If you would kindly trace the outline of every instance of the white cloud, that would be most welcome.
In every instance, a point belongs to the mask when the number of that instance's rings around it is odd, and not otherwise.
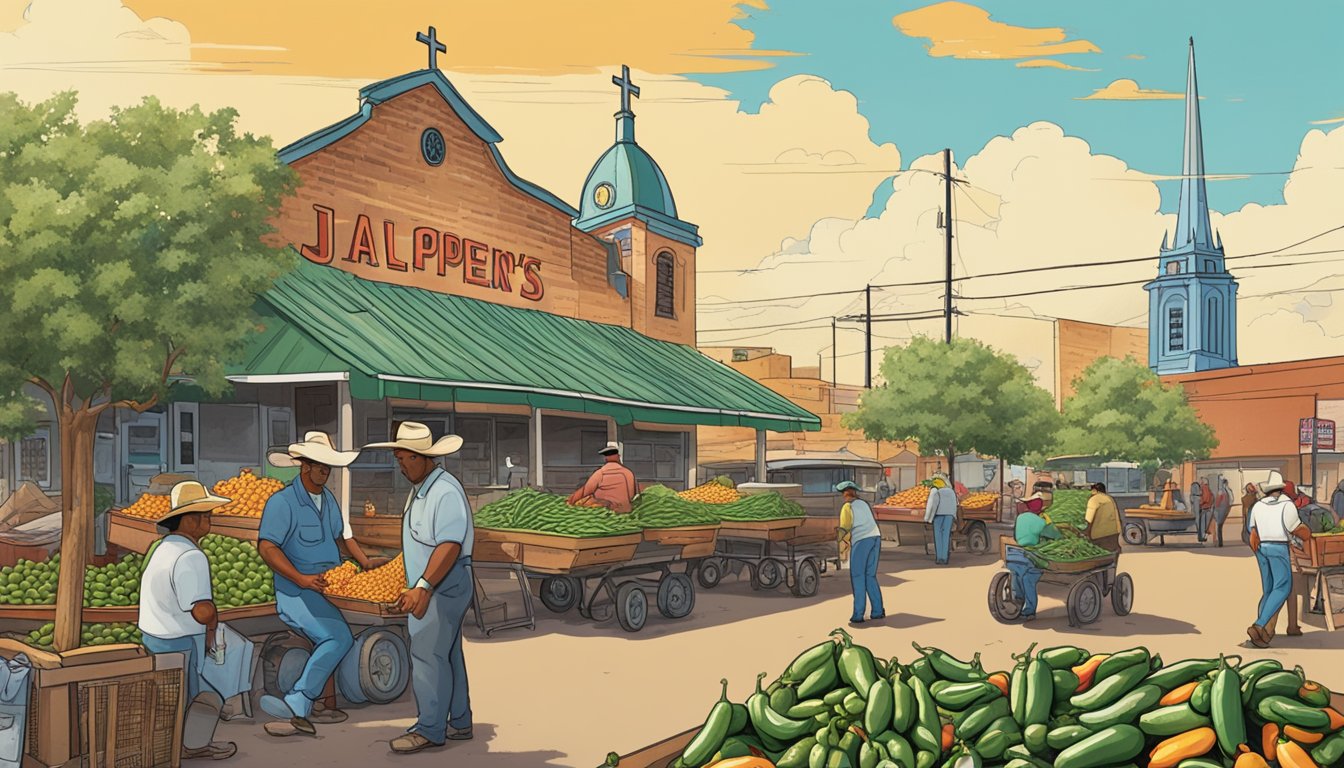
[[[19,67],[53,65],[93,68],[122,65],[131,62],[163,64],[188,61],[190,57],[190,37],[185,25],[163,18],[142,19],[118,0],[33,0],[24,11],[24,22],[11,33],[0,33],[0,67]]]

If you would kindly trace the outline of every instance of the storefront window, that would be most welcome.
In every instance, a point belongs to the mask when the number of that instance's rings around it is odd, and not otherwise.
[[[245,466],[258,466],[260,462],[260,427],[258,423],[257,406],[210,404],[202,403],[199,410],[200,422],[199,459],[206,461],[233,463]]]
[[[20,447],[20,479],[32,482],[44,488],[49,487],[51,479],[51,463],[50,430],[42,428],[22,440]]]
[[[607,427],[605,422],[592,420],[543,415],[542,430],[542,445],[545,487],[551,491],[568,493],[586,480],[593,470],[601,464],[604,459],[597,453],[607,442]]]
[[[651,431],[624,427],[619,432],[624,447],[623,462],[635,475],[640,484],[658,483],[682,489],[686,481],[687,463],[687,433],[676,431]]]
[[[505,459],[510,457],[515,468],[530,466],[528,425],[527,421],[509,421],[498,418],[495,423],[495,454],[494,458],[495,474],[495,484],[502,485],[508,484],[510,471],[506,465]]]

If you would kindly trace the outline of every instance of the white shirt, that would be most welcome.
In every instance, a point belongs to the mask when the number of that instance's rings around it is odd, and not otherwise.
[[[176,534],[170,534],[161,540],[144,566],[140,586],[140,599],[138,625],[142,632],[163,639],[170,639],[204,634],[206,628],[194,619],[190,612],[195,603],[212,600],[210,565],[204,553],[189,538]]]
[[[931,489],[930,497],[926,503],[924,521],[930,523],[935,516],[955,516],[957,512],[957,501],[954,490],[949,487]]]
[[[426,479],[414,489],[408,499],[403,526],[403,553],[408,586],[413,586],[423,576],[433,550],[440,544],[452,542],[461,544],[459,559],[471,557],[474,543],[474,526],[470,508],[465,491],[458,480],[440,467],[436,467]]]
[[[1288,543],[1291,532],[1303,525],[1294,502],[1283,495],[1276,497],[1268,496],[1256,502],[1251,511],[1249,529],[1257,531],[1260,541],[1267,542]]]

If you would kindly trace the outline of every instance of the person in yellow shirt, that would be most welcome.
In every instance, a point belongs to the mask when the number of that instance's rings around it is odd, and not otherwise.
[[[1086,509],[1086,535],[1093,543],[1102,548],[1114,552],[1120,550],[1120,523],[1118,510],[1114,499],[1106,493],[1106,484],[1098,482],[1091,485],[1091,494]]]
[[[841,509],[839,535],[841,558],[849,557],[854,607],[850,623],[859,624],[864,623],[866,610],[871,603],[871,619],[878,620],[886,617],[881,592],[877,580],[877,573],[880,555],[880,532],[870,505],[858,495],[859,487],[851,481],[845,481],[836,486],[836,491],[843,494],[845,502]]]

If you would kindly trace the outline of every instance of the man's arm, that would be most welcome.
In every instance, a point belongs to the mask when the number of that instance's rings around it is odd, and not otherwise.
[[[593,472],[583,486],[577,489],[568,499],[568,503],[573,504],[586,496],[592,496],[598,487],[600,478],[605,469],[605,465]]]
[[[326,587],[326,579],[320,574],[308,575],[298,572],[277,544],[261,538],[258,542],[258,553],[266,564],[271,570],[304,589],[320,591]]]
[[[343,556],[351,558],[365,571],[374,569],[383,563],[375,563],[373,559],[367,556],[355,538],[351,537],[348,538],[342,537],[337,539],[337,546]]]
[[[1040,538],[1045,539],[1058,539],[1062,537],[1062,534],[1057,527],[1051,524],[1046,524],[1040,532]],[[1090,530],[1090,525],[1088,527]]]
[[[461,552],[467,533],[470,510],[465,498],[453,487],[435,499],[434,508],[426,511],[431,515],[430,523],[432,542],[421,542],[435,546],[424,571],[421,575],[407,574],[416,579],[414,585],[403,593],[396,603],[398,609],[408,612],[418,618],[423,617],[428,608],[432,593],[455,565]]]
[[[203,552],[196,550],[184,554],[177,559],[170,574],[173,592],[180,609],[188,611],[195,621],[206,628],[206,648],[213,648],[213,634],[218,622],[218,616],[212,594],[209,563]]]

